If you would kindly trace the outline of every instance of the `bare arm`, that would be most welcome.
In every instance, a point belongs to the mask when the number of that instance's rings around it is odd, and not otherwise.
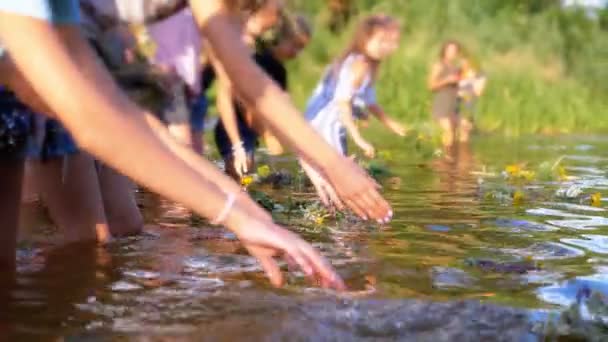
[[[366,141],[361,135],[359,129],[358,129],[352,114],[352,108],[350,102],[343,102],[339,104],[340,108],[340,120],[355,143],[365,152],[368,157],[373,157],[374,153],[374,149],[371,144]]]
[[[346,92],[335,96],[339,96],[340,120],[353,140],[360,148],[364,150],[369,157],[373,157],[374,152],[373,148],[361,135],[353,117],[352,109],[352,105],[354,93],[353,89],[359,89],[367,75],[371,72],[371,67],[363,60],[355,60],[350,67],[349,74],[353,75],[352,79],[338,80],[338,89],[342,89]]]
[[[380,105],[376,104],[370,104],[367,108],[383,125],[396,134],[401,136],[405,136],[405,128],[398,122],[386,114],[386,113]]]
[[[444,78],[440,78],[441,68],[441,64],[437,63],[433,65],[428,81],[428,88],[432,91],[436,91],[444,87],[458,82],[458,78],[454,75],[449,75]]]
[[[241,139],[238,128],[237,117],[234,106],[234,96],[232,84],[225,71],[222,64],[218,62],[211,48],[207,46],[208,52],[208,56],[216,74],[217,82],[218,80],[217,105],[221,119],[227,134],[233,146],[237,146],[241,144]]]
[[[0,38],[11,54],[19,58],[14,62],[36,92],[74,135],[75,139],[83,148],[126,175],[173,200],[183,203],[207,218],[213,218],[224,210],[227,195],[215,185],[209,182],[170,149],[151,129],[144,113],[121,92],[101,65],[92,57],[93,53],[75,27],[65,27],[57,29],[45,22],[27,17],[0,12]],[[251,254],[258,258],[273,284],[280,285],[283,281],[280,270],[273,259],[274,255],[286,255],[296,261],[307,275],[318,278],[324,286],[342,289],[343,285],[340,279],[311,246],[293,234],[269,222],[261,221],[249,216],[239,204],[229,211],[224,223],[234,231]],[[75,63],[87,60],[85,64]]]
[[[190,0],[191,7],[203,34],[211,45],[231,80],[242,80],[233,84],[240,98],[255,109],[277,137],[282,138],[285,145],[290,146],[315,167],[321,170],[347,205],[361,216],[386,221],[391,215],[390,205],[379,195],[376,183],[358,166],[346,157],[341,156],[310,127],[288,97],[249,57],[248,50],[240,40],[240,33],[235,28],[234,18],[221,0]]]
[[[95,60],[86,42],[81,38],[77,28],[63,26],[58,35],[51,25],[31,18],[0,14],[0,34],[12,55],[19,56],[15,63],[34,89],[73,134],[78,143],[86,150],[133,179],[170,198],[188,205],[206,217],[211,218],[222,210],[224,194],[221,190],[207,181],[169,150],[147,125],[143,112],[127,99],[119,90],[110,77]],[[25,40],[11,34],[2,34],[13,30],[18,31],[29,39]],[[182,175],[168,180],[166,175]],[[199,200],[204,196],[210,200],[204,201]],[[43,49],[45,53],[41,54],[39,49]],[[188,188],[193,195],[188,195]]]

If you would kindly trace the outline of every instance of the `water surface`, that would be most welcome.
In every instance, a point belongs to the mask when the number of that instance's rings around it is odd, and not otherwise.
[[[292,340],[413,339],[434,341],[456,339],[535,340],[538,336],[529,334],[529,318],[560,310],[575,302],[583,289],[608,294],[608,246],[606,201],[594,207],[589,196],[598,192],[608,196],[607,151],[608,139],[597,137],[571,137],[503,139],[478,137],[470,147],[462,147],[446,156],[429,158],[401,141],[382,142],[393,157],[388,166],[400,182],[393,178],[385,193],[395,207],[395,221],[384,227],[346,220],[337,223],[331,220],[318,227],[300,217],[280,218],[288,225],[314,242],[345,278],[352,291],[342,296],[312,288],[297,272],[291,274],[287,289],[270,289],[254,259],[246,255],[231,233],[209,227],[178,205],[142,195],[140,201],[149,224],[142,236],[120,240],[103,249],[84,245],[57,249],[48,243],[25,241],[19,252],[19,270],[15,284],[4,283],[1,300],[6,306],[0,328],[20,339],[37,340],[64,337],[84,340],[161,337],[185,340],[231,340],[245,336],[257,340]],[[507,165],[526,162],[529,170],[560,160],[568,180],[549,179],[513,184],[500,175]],[[278,190],[277,198],[283,198],[288,190]],[[524,198],[513,201],[515,191]]]

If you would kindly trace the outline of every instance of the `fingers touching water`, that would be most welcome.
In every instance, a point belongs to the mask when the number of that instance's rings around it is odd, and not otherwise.
[[[295,234],[269,221],[253,220],[249,219],[243,222],[246,226],[239,227],[234,230],[240,240],[251,255],[257,258],[270,281],[275,286],[283,286],[284,278],[280,266],[275,258],[282,258],[287,262],[296,266],[316,285],[337,290],[344,290],[345,286],[341,278],[335,271],[313,247]]]
[[[355,214],[365,220],[374,220],[380,223],[388,223],[392,217],[392,210],[389,204],[379,193],[380,185],[376,182],[359,167],[352,159],[344,157],[342,160],[343,166],[329,169],[326,173],[326,178],[310,165],[301,160],[302,167],[309,177],[324,205],[329,206],[334,206],[339,210],[343,210],[347,207],[352,210]]]

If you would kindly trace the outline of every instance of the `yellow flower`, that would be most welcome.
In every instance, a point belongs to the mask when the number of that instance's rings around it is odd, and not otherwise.
[[[324,217],[322,216],[317,216],[315,219],[315,224],[318,225],[322,225],[324,222]]]
[[[520,173],[520,176],[524,178],[525,180],[530,181],[534,180],[536,173],[533,171],[522,170]]]
[[[514,192],[513,197],[513,204],[515,205],[521,205],[525,198],[524,193],[518,190]]]
[[[600,193],[595,193],[591,195],[591,205],[596,207],[600,207],[601,205],[602,198]]]
[[[512,164],[514,165],[508,165],[505,170],[509,176],[513,177],[517,177],[521,172],[522,170],[521,166],[517,164]]]
[[[248,175],[241,178],[241,185],[245,187],[247,187],[253,183],[253,177]]]
[[[257,173],[261,178],[265,178],[271,175],[271,170],[269,166],[267,165],[262,165],[257,169]]]

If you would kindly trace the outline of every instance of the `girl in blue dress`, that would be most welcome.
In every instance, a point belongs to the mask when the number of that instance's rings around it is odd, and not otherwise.
[[[369,111],[391,131],[400,136],[405,135],[405,128],[387,115],[376,100],[375,84],[380,63],[396,51],[400,36],[399,24],[391,17],[384,15],[373,15],[363,20],[359,25],[352,43],[347,49],[327,70],[308,103],[306,114],[306,118],[317,132],[331,145],[343,155],[347,155],[347,132],[357,146],[361,148],[368,157],[374,157],[375,149],[360,133],[355,121],[359,119],[366,119]],[[323,201],[333,201],[332,190],[320,184],[325,183],[317,172],[311,169],[306,163],[302,163],[305,170],[311,178]]]
[[[375,85],[378,68],[381,61],[391,55],[398,48],[399,32],[399,27],[396,21],[388,16],[376,15],[363,20],[357,31],[353,42],[342,56],[331,65],[318,86],[308,104],[306,112],[306,118],[319,133],[333,146],[343,154],[347,154],[346,143],[346,133],[348,132],[356,145],[360,147],[368,157],[373,157],[375,152],[374,147],[362,137],[355,123],[355,118],[367,118],[367,112],[374,114],[385,126],[398,135],[404,135],[405,131],[404,127],[386,115],[381,106],[377,104]]]

